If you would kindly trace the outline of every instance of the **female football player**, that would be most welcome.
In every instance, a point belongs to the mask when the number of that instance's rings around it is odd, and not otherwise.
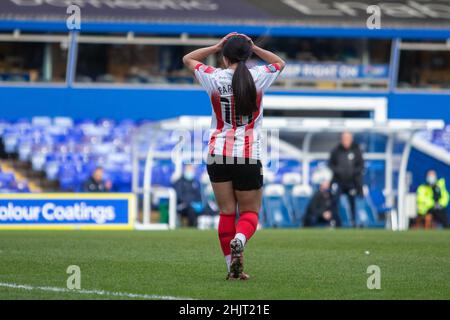
[[[263,94],[276,79],[285,66],[285,62],[278,56],[255,45],[249,37],[243,34],[230,33],[215,45],[196,50],[183,57],[184,64],[192,71],[209,96],[213,110],[207,169],[220,211],[220,215],[218,231],[220,243],[227,264],[228,274],[227,279],[237,279],[246,280],[250,277],[244,272],[243,259],[244,248],[257,229],[258,223],[258,214],[261,206],[263,178],[260,149],[261,145],[260,134],[263,112],[261,103]],[[202,63],[208,56],[221,52],[223,57],[224,69],[209,66]],[[266,65],[248,68],[246,63],[253,53],[264,61]],[[239,218],[236,224],[236,214],[239,209]]]

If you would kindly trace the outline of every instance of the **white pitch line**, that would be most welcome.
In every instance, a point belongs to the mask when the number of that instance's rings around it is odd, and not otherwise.
[[[26,285],[11,283],[4,283],[0,282],[0,287],[16,289],[21,289],[31,291],[35,290],[40,291],[67,293],[87,294],[105,296],[119,297],[132,298],[149,299],[170,300],[193,300],[190,298],[179,297],[171,296],[167,296],[148,294],[125,293],[121,292],[113,292],[101,290],[87,290],[83,289],[77,290],[71,290],[66,288],[50,287],[36,286]]]

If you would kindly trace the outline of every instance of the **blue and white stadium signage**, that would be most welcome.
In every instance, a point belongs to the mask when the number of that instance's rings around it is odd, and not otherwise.
[[[337,63],[298,63],[295,62],[287,64],[285,69],[280,77],[287,79],[320,79],[325,80],[348,79],[387,79],[389,75],[389,69],[388,65],[356,65]]]
[[[135,199],[134,194],[42,194],[0,194],[0,229],[132,229],[135,215]]]

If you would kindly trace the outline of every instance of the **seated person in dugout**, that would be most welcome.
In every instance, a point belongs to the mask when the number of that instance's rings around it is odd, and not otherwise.
[[[108,180],[104,181],[104,171],[102,167],[96,167],[91,176],[84,184],[83,188],[84,192],[107,192],[111,191],[112,187],[112,182]]]
[[[332,227],[336,226],[336,222],[340,218],[333,216],[333,200],[330,188],[330,181],[324,180],[320,185],[319,189],[315,193],[308,204],[304,218],[304,227],[324,226],[328,226]]]
[[[203,213],[204,209],[202,201],[201,191],[200,184],[195,178],[195,168],[193,165],[187,164],[184,168],[183,174],[178,180],[174,182],[173,186],[176,192],[177,196],[177,212],[182,218],[187,219],[187,226],[192,227],[197,227],[197,216]]]
[[[446,188],[445,178],[438,178],[436,171],[432,170],[428,170],[426,177],[426,182],[419,186],[417,190],[417,209],[418,217],[416,220],[416,227],[424,225],[426,229],[432,228],[433,224],[433,221],[439,221],[445,229],[449,227],[447,207],[449,203],[449,194]]]

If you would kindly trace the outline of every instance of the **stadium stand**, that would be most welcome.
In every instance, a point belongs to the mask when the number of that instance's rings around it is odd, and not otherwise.
[[[84,183],[96,167],[101,165],[105,170],[105,178],[113,183],[113,192],[132,192],[132,148],[134,135],[142,123],[146,125],[148,121],[138,122],[131,120],[114,121],[106,118],[95,121],[87,119],[77,120],[66,117],[34,117],[30,119],[18,119],[14,121],[0,120],[0,136],[4,144],[6,157],[22,164],[29,163],[28,175],[32,178],[40,175],[43,187],[53,184],[57,190],[80,192]],[[322,170],[327,167],[325,161],[314,161],[310,175],[311,186],[302,184],[302,163],[295,159],[281,158],[277,172],[266,171],[266,185],[261,215],[264,227],[302,227],[302,219],[312,192],[319,185],[321,177],[330,175]],[[385,206],[385,199],[383,193],[383,181],[376,181],[383,175],[384,165],[379,165],[376,160],[368,160],[365,177],[365,181],[371,188],[365,187],[365,198],[357,201],[358,225],[368,227],[384,227],[383,214],[389,210]],[[176,165],[169,159],[156,159],[152,168],[152,185],[170,188],[176,174]],[[13,172],[0,172],[0,189],[4,192],[31,192],[30,188],[26,179],[17,180]],[[423,131],[417,135],[432,144],[449,150],[449,125],[445,129],[432,132]],[[159,152],[171,152],[176,144],[174,132],[164,133],[164,139],[157,139],[155,148]],[[204,164],[198,164],[196,168],[196,179],[202,184],[202,197],[205,205],[210,191]],[[340,212],[343,226],[349,226],[349,208],[344,197],[340,204]],[[372,151],[381,150],[385,141],[371,142]],[[139,176],[144,176],[144,162],[139,165]],[[413,157],[411,161],[412,171],[419,173]],[[365,140],[360,138],[365,149]],[[421,181],[419,176],[414,181]],[[207,145],[203,141],[203,149]],[[436,165],[430,162],[430,167]],[[151,136],[151,129],[147,135]]]
[[[423,139],[449,152],[450,152],[450,125],[448,125],[442,130],[435,130],[431,132],[427,132],[425,131],[420,133],[418,136]]]
[[[134,121],[124,120],[117,123],[109,119],[101,119],[96,122],[89,120],[74,121],[69,118],[59,118],[35,117],[30,120],[20,119],[14,122],[2,121],[2,131],[1,136],[4,142],[6,153],[12,157],[16,157],[18,161],[30,164],[32,170],[36,172],[42,172],[48,181],[58,181],[60,190],[65,191],[82,191],[82,184],[90,175],[96,166],[105,168],[106,178],[113,182],[114,190],[123,192],[131,190],[131,142],[133,131],[136,125]]]
[[[96,166],[102,166],[114,192],[134,192],[143,198],[145,162],[140,160],[136,169],[139,180],[133,181],[133,148],[146,155],[151,143],[155,144],[155,156],[150,170],[151,186],[169,188],[182,168],[168,157],[178,142],[170,130],[155,138],[150,125],[142,139],[149,142],[133,145],[134,134],[147,124],[183,115],[202,116],[210,114],[209,103],[193,78],[182,66],[181,57],[192,48],[216,43],[223,34],[236,30],[247,33],[258,43],[276,52],[288,62],[283,74],[266,97],[265,110],[269,116],[339,119],[370,118],[377,122],[389,119],[442,119],[448,124],[445,129],[416,133],[408,169],[408,191],[413,192],[422,179],[426,168],[437,168],[449,181],[450,145],[450,113],[441,111],[448,105],[450,60],[448,46],[449,30],[448,19],[442,17],[450,8],[447,1],[431,0],[419,5],[411,5],[411,1],[399,0],[394,4],[380,3],[384,28],[369,30],[366,25],[368,0],[361,0],[345,3],[333,0],[323,0],[318,8],[310,1],[211,0],[204,3],[190,2],[151,3],[157,7],[149,7],[143,1],[128,7],[120,1],[81,1],[82,30],[68,30],[66,9],[50,1],[1,1],[0,9],[0,96],[11,105],[3,109],[0,131],[4,150],[0,180],[2,190],[18,192],[55,191],[82,191],[83,184]],[[266,226],[300,226],[309,197],[318,185],[313,175],[326,165],[327,153],[334,142],[332,135],[316,136],[310,150],[313,156],[306,171],[302,156],[282,156],[275,171],[268,162],[265,177],[266,190],[262,214]],[[380,157],[388,142],[388,135],[367,134],[356,137],[364,149],[373,156],[366,161],[365,183],[368,187],[363,202],[357,203],[362,225],[376,227],[393,208],[385,193],[385,165]],[[299,151],[306,136],[316,130],[312,126],[309,132],[282,133],[281,139]],[[203,179],[206,166],[198,164],[197,179],[202,182],[203,197],[207,199],[208,185]],[[398,167],[401,160],[400,150],[409,138],[405,137],[394,148],[397,152],[393,163]],[[347,205],[343,199],[341,206],[342,221],[348,221]],[[208,63],[220,66],[221,56],[212,56]],[[400,175],[396,172],[392,178],[396,185]],[[355,110],[366,103],[370,108]],[[250,64],[261,63],[256,58]],[[236,12],[236,5],[243,10]]]

